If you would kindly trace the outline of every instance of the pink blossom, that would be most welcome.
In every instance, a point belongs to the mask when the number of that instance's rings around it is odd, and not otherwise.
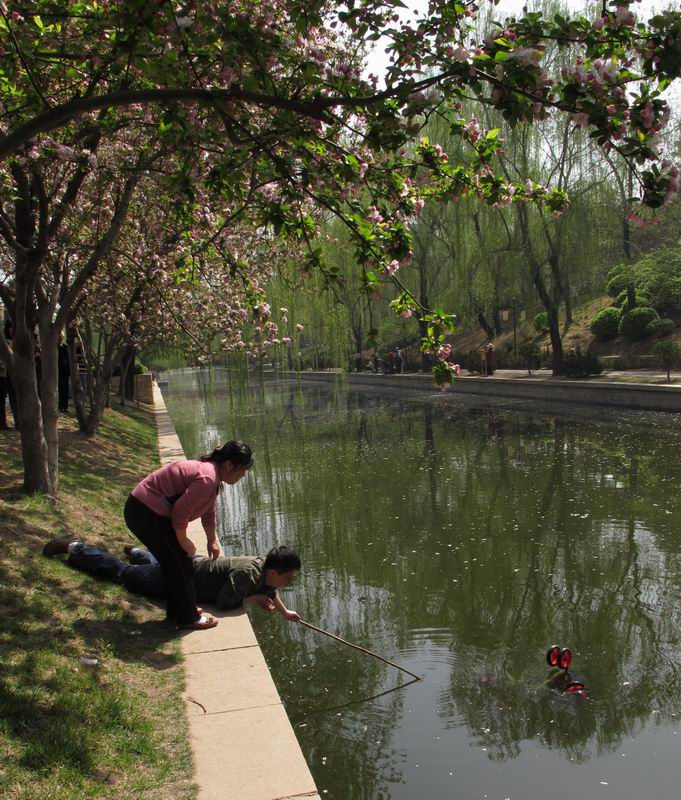
[[[398,271],[400,267],[400,262],[395,259],[388,264],[384,266],[384,271],[388,276],[392,276],[394,274]]]
[[[399,316],[403,318],[410,318],[413,314],[413,310],[408,308],[406,308],[401,311],[400,310]]]

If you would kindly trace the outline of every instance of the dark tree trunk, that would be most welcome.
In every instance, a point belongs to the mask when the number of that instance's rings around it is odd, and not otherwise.
[[[40,392],[43,427],[47,450],[48,468],[50,479],[51,493],[58,492],[59,478],[58,385],[58,349],[59,335],[51,321],[42,319],[40,327],[41,355],[41,379]]]
[[[120,382],[119,393],[121,405],[126,406],[126,400],[132,400],[134,397],[134,361],[136,353],[136,348],[128,344],[121,358],[120,365]]]
[[[559,325],[560,281],[556,288],[559,298],[558,302],[555,302],[549,293],[542,275],[542,267],[537,259],[531,244],[529,231],[528,210],[524,205],[520,204],[516,206],[525,253],[530,268],[530,272],[533,283],[548,315],[549,331],[552,348],[552,368],[554,376],[562,373],[563,365],[563,353],[562,342]],[[556,277],[554,268],[554,280],[558,280]],[[551,263],[552,269],[556,266]]]
[[[494,329],[487,320],[484,313],[481,309],[477,309],[476,313],[476,317],[481,327],[485,333],[487,338],[491,339],[495,338],[495,333]]]

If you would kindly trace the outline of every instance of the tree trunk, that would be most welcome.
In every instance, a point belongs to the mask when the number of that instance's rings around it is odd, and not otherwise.
[[[23,490],[28,493],[41,492],[51,495],[52,489],[48,464],[48,450],[43,428],[41,403],[38,391],[32,335],[27,332],[14,334],[14,354],[12,360],[12,378],[16,394],[18,411],[24,472]]]
[[[120,365],[120,379],[119,394],[121,405],[125,406],[128,399],[132,400],[134,396],[134,371],[133,366],[136,353],[136,347],[129,345],[126,348],[121,358]]]
[[[563,364],[563,355],[562,340],[559,325],[559,321],[558,308],[552,303],[551,308],[547,307],[547,311],[549,324],[549,331],[552,349],[552,369],[554,375],[562,374]]]
[[[85,406],[85,396],[80,381],[80,371],[77,356],[75,331],[72,326],[68,324],[67,329],[67,344],[69,351],[70,379],[71,389],[71,397],[79,426],[79,430],[83,431],[86,425],[87,416]]]
[[[558,319],[559,305],[553,300],[548,291],[542,273],[542,267],[537,259],[531,244],[529,229],[528,210],[523,204],[517,204],[516,208],[520,225],[521,234],[526,256],[530,269],[531,278],[546,311],[548,316],[549,330],[552,348],[552,368],[554,376],[562,373],[563,363],[563,351]],[[556,288],[560,291],[560,282]],[[555,270],[554,271],[554,279],[556,279]],[[558,294],[560,303],[560,294]]]
[[[50,320],[41,320],[40,329],[41,355],[41,379],[40,392],[43,427],[47,450],[47,462],[50,479],[51,493],[57,493],[59,481],[59,447],[58,412],[58,335]]]
[[[492,339],[496,337],[495,336],[494,328],[490,325],[481,309],[476,310],[476,317],[481,327],[484,331],[488,339]]]
[[[493,311],[493,316],[494,332],[495,336],[501,335],[502,331],[502,327],[501,323],[500,312],[498,304],[495,304]]]

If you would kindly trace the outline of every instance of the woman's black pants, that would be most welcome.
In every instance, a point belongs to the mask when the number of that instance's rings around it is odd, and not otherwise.
[[[196,594],[193,575],[192,561],[178,543],[175,532],[169,519],[156,513],[138,499],[130,495],[125,503],[124,514],[126,525],[157,559],[163,571],[167,601],[167,615],[175,620],[178,625],[191,624],[199,618],[196,603]]]

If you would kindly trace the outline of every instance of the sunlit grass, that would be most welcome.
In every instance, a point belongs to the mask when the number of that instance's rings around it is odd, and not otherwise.
[[[57,499],[20,495],[22,472],[18,435],[12,432],[0,441],[4,453],[0,465],[0,661],[0,797],[9,800],[75,800],[79,798],[186,800],[195,797],[182,696],[183,676],[180,666],[178,641],[159,609],[142,599],[128,596],[120,587],[95,580],[68,567],[60,558],[46,558],[40,553],[46,540],[70,532],[117,553],[129,538],[121,515],[125,498],[139,477],[157,466],[156,434],[152,419],[140,411],[108,412],[99,435],[91,439],[80,436],[73,421],[65,419],[61,433],[61,481]],[[82,664],[82,657],[97,658],[97,668]]]

